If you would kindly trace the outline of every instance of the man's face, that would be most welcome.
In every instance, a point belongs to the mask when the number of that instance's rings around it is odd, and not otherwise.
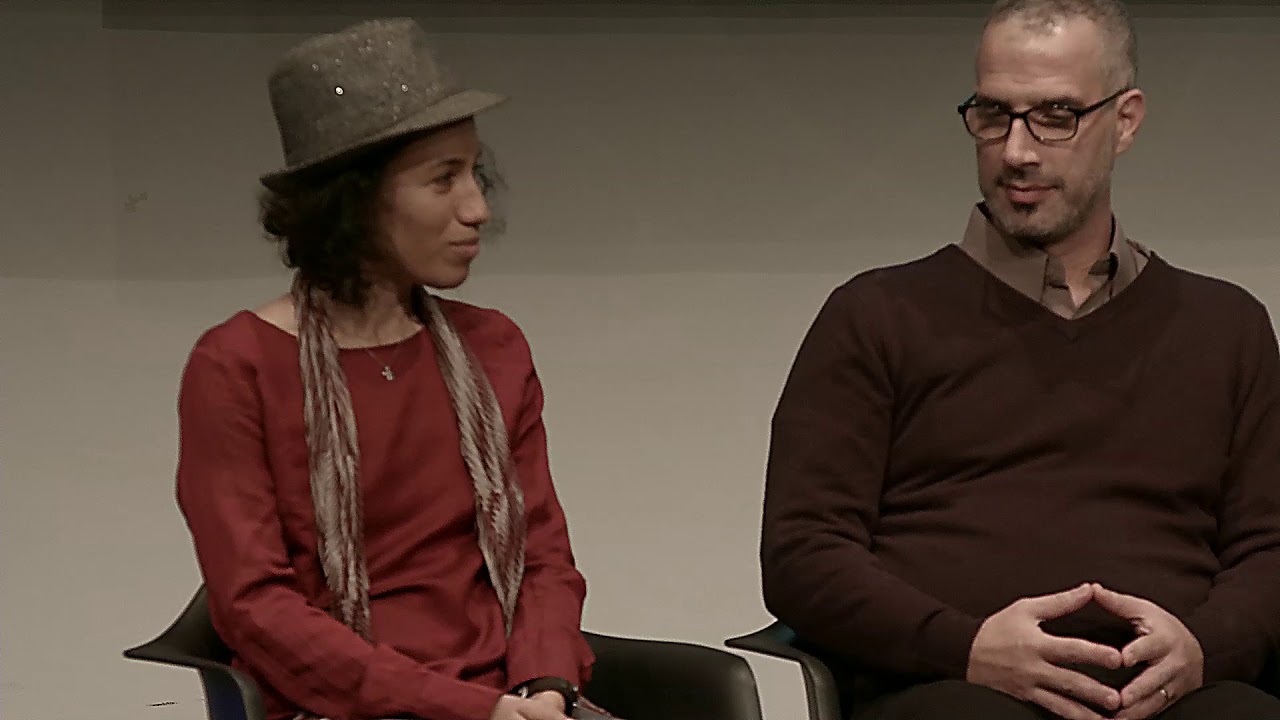
[[[1024,121],[1015,120],[1005,139],[977,141],[977,162],[980,188],[996,227],[1016,239],[1045,248],[1070,236],[1095,214],[1111,212],[1108,200],[1114,158],[1128,148],[1141,120],[1142,94],[1135,90],[1081,119],[1073,139],[1042,142],[1033,137]],[[1050,28],[1028,27],[1018,18],[1013,18],[990,26],[983,36],[977,59],[976,102],[988,103],[1016,112],[1050,103],[1067,108],[1084,109],[1124,88],[1112,87],[1103,33],[1086,18],[1065,19]]]

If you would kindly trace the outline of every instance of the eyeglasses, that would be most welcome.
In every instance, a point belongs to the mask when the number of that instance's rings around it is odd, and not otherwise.
[[[1076,108],[1057,102],[1043,103],[1022,112],[1013,112],[1001,103],[976,100],[976,94],[956,108],[964,121],[967,131],[978,140],[998,140],[1007,137],[1015,120],[1022,120],[1033,137],[1040,142],[1060,142],[1070,140],[1077,134],[1081,118],[1093,113],[1127,92],[1129,88],[1124,88],[1101,100],[1084,108]]]

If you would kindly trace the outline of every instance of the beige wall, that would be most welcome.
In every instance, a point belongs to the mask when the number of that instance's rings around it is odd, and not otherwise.
[[[952,109],[967,94],[977,10],[967,6],[806,10],[707,8],[560,10],[549,6],[476,14],[457,4],[431,5],[444,17],[425,20],[463,76],[515,98],[482,122],[511,183],[510,230],[482,259],[460,297],[507,310],[527,331],[546,385],[554,469],[590,589],[585,625],[601,631],[711,643],[764,624],[755,553],[769,416],[795,347],[819,303],[835,284],[868,266],[915,257],[957,237],[975,194],[970,145]],[[203,715],[195,675],[125,662],[118,652],[165,625],[199,580],[172,496],[176,385],[186,353],[200,330],[279,291],[286,278],[254,227],[254,178],[280,160],[262,80],[272,58],[304,32],[331,29],[365,14],[404,12],[411,3],[265,3],[130,2],[80,3],[46,0],[0,4],[0,60],[0,319],[3,425],[0,432],[0,716],[7,720],[195,720]],[[1258,3],[1209,11],[1194,5],[1139,11],[1150,114],[1138,146],[1119,167],[1117,202],[1127,231],[1173,261],[1236,280],[1280,308],[1276,167],[1280,162],[1280,11]],[[804,710],[798,674],[785,663],[754,659],[770,720],[797,720]],[[331,15],[310,18],[297,8],[319,5]]]

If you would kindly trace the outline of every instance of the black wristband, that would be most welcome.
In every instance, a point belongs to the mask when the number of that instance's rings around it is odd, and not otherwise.
[[[577,687],[565,679],[557,677],[541,677],[524,682],[514,688],[513,693],[520,697],[527,698],[542,692],[553,691],[558,693],[565,699],[565,713],[566,717],[572,717],[577,701],[579,692]]]

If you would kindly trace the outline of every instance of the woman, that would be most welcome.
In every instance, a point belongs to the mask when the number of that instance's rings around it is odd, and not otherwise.
[[[490,213],[474,115],[502,101],[497,95],[457,88],[433,58],[420,28],[410,20],[372,21],[307,41],[288,52],[270,78],[271,98],[288,166],[263,178],[262,223],[296,273],[291,291],[253,311],[243,311],[202,335],[191,353],[181,388],[178,499],[194,540],[215,627],[236,656],[235,664],[259,681],[271,719],[419,717],[428,720],[561,720],[575,709],[576,690],[594,661],[579,629],[586,584],[574,566],[564,518],[549,476],[540,386],[524,336],[499,312],[436,298],[423,288],[455,288],[466,279]]]

